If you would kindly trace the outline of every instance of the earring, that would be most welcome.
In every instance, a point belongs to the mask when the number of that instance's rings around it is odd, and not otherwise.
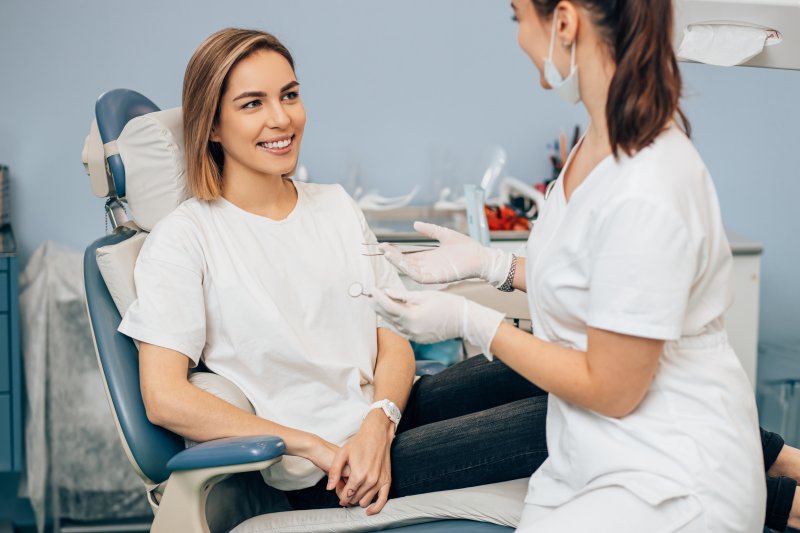
[[[563,42],[562,43],[562,47],[565,48],[569,48],[571,45],[571,43]]]

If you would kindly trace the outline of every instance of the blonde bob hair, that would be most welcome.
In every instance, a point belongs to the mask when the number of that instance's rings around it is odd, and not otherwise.
[[[274,36],[263,31],[233,28],[228,28],[219,31],[210,36],[196,49],[187,66],[184,78],[182,95],[183,121],[188,180],[192,195],[203,200],[213,200],[219,198],[222,192],[222,170],[225,156],[220,145],[210,140],[212,129],[219,119],[220,101],[226,90],[230,71],[242,60],[258,50],[267,50],[276,52],[283,56],[294,70],[294,64],[290,51]]]

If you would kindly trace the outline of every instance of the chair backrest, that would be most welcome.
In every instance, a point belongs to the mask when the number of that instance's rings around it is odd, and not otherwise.
[[[98,267],[97,256],[98,248],[119,244],[135,235],[136,231],[120,225],[112,234],[100,238],[87,248],[84,255],[84,280],[88,314],[99,364],[107,396],[123,447],[135,470],[146,483],[158,484],[170,477],[166,462],[185,447],[181,437],[149,422],[141,395],[139,377],[138,350],[131,339],[117,331],[121,317]],[[155,105],[139,93],[121,89],[106,93],[99,98],[96,107],[96,119],[102,145],[113,149],[105,151],[106,172],[110,172],[108,197],[123,198],[126,190],[125,165],[114,145],[128,122],[132,119],[159,110]],[[86,153],[88,149],[97,150],[97,146],[87,146]],[[92,142],[91,135],[86,143]]]
[[[170,476],[166,465],[167,461],[185,447],[181,437],[149,422],[140,392],[138,351],[133,340],[117,331],[121,317],[98,268],[96,253],[98,248],[119,243],[135,235],[135,231],[125,228],[118,232],[102,237],[87,247],[84,256],[84,280],[88,315],[105,390],[123,447],[134,468],[145,483],[156,484],[163,482]]]

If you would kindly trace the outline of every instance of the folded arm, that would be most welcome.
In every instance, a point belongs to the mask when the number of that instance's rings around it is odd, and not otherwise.
[[[339,448],[316,435],[284,426],[248,413],[217,397],[192,385],[188,380],[189,358],[177,351],[141,342],[139,355],[141,388],[147,416],[151,422],[186,438],[200,442],[227,437],[262,435],[274,435],[283,439],[288,454],[303,457],[310,460],[318,467],[327,472],[335,454]]]

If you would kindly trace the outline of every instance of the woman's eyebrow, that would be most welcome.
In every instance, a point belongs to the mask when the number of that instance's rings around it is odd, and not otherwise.
[[[243,98],[247,98],[254,97],[263,98],[267,96],[266,92],[258,91],[247,91],[240,94],[232,100],[235,101]],[[289,89],[300,86],[299,82],[295,80],[295,81],[290,82],[281,88],[280,92],[283,92]]]
[[[243,98],[258,97],[262,98],[267,96],[268,95],[264,92],[258,91],[247,91],[242,93],[233,99],[233,101],[235,101]]]

